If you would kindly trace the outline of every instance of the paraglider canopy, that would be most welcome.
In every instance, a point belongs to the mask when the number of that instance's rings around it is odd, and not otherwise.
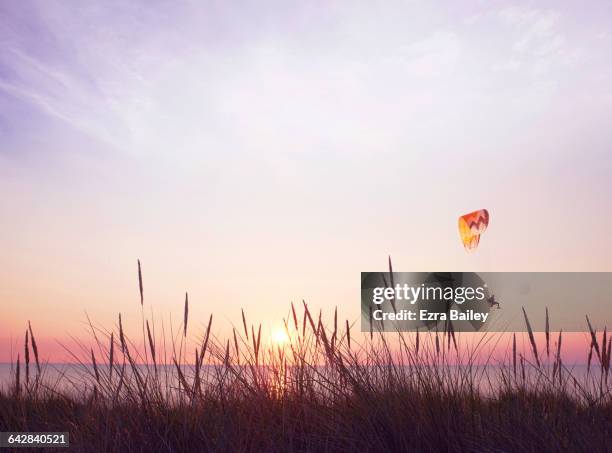
[[[459,217],[458,224],[459,232],[461,239],[466,251],[470,252],[474,250],[478,247],[481,234],[487,229],[489,222],[489,214],[486,209],[482,209],[464,215]]]

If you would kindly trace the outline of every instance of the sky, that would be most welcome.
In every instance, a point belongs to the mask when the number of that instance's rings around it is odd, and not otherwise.
[[[136,260],[142,260],[146,312],[181,320],[185,290],[189,292],[193,337],[213,311],[221,333],[240,323],[241,307],[250,321],[278,327],[292,302],[307,301],[312,307],[356,321],[359,316],[359,272],[384,270],[390,254],[396,271],[458,270],[497,271],[612,271],[611,151],[612,83],[612,7],[609,3],[468,1],[342,2],[63,2],[50,0],[0,2],[0,301],[0,361],[9,360],[30,319],[39,340],[54,360],[63,358],[57,342],[86,333],[86,314],[97,324],[112,327],[121,311],[127,326],[136,326],[140,316]],[[480,208],[488,208],[492,220],[476,254],[466,254],[458,239],[457,216]]]

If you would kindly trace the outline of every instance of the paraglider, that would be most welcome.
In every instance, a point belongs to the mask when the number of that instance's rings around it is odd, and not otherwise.
[[[487,228],[489,223],[489,214],[486,209],[482,209],[464,215],[459,217],[458,224],[459,232],[461,239],[466,251],[470,252],[474,250],[479,246],[480,236]]]

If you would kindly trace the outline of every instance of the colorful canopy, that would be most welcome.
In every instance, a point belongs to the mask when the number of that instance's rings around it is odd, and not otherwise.
[[[489,214],[486,209],[482,209],[464,215],[459,217],[458,224],[460,236],[466,251],[470,252],[474,250],[478,247],[481,234],[487,229],[489,222]]]

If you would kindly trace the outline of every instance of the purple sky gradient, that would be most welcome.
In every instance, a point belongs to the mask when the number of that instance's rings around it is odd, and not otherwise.
[[[11,2],[0,2],[0,206],[2,230],[0,300],[11,309],[0,321],[0,346],[21,335],[29,318],[46,339],[82,332],[83,310],[101,324],[110,325],[121,310],[127,322],[139,320],[135,262],[143,260],[147,304],[163,316],[172,310],[179,320],[184,290],[189,290],[194,319],[205,320],[212,310],[224,321],[238,323],[241,306],[252,319],[278,326],[291,301],[308,300],[315,309],[338,306],[343,317],[359,318],[358,272],[384,269],[387,255],[393,256],[396,270],[612,271],[612,183],[612,62],[612,6],[605,2],[514,2],[392,2],[375,6],[368,2],[255,2],[231,5],[226,2]],[[488,208],[492,221],[476,254],[467,255],[459,244],[456,217],[479,208]],[[0,360],[6,359],[6,347],[0,347]]]

